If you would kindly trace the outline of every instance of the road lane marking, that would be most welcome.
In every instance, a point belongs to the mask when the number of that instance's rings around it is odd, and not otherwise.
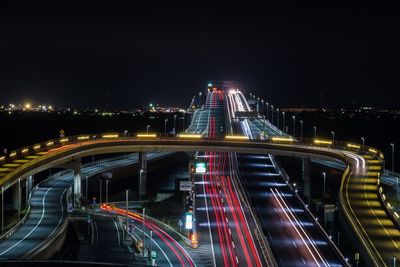
[[[16,243],[1,253],[0,252],[0,256],[3,255],[18,245],[22,242],[36,230],[39,225],[42,221],[44,217],[45,209],[45,200],[46,196],[48,193],[52,188],[52,187],[48,189],[47,189],[42,200],[42,203],[43,207],[41,217],[37,224],[31,230],[31,231]]]

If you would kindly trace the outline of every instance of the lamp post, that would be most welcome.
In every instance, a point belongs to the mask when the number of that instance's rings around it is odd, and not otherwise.
[[[151,125],[147,125],[146,129],[147,133],[148,134],[150,126]]]
[[[296,116],[293,115],[292,117],[293,121],[293,137],[295,137],[295,130],[296,126],[295,128],[295,122]]]
[[[261,114],[265,113],[264,112],[264,101],[262,98],[261,103]]]
[[[395,148],[394,143],[390,143],[392,150],[392,172],[394,172],[394,150]]]
[[[129,192],[127,188],[126,190],[126,201],[125,199],[126,203],[126,231],[128,234],[128,207],[129,209],[128,202],[128,198]]]
[[[277,110],[277,127],[279,130],[279,108],[275,109]]]
[[[143,255],[144,257],[145,247],[145,208],[143,208],[142,219],[142,224],[143,230],[142,228],[143,234],[143,248],[142,253],[143,251]]]
[[[282,120],[283,127],[282,127],[284,132],[286,132],[285,127],[285,112],[282,112],[283,122]]]
[[[269,119],[269,115],[268,117],[269,111],[269,104],[267,101],[266,105],[267,107],[266,112],[267,110],[266,115],[267,121]]]
[[[1,209],[1,232],[3,235],[4,229],[4,186],[2,186],[1,191],[1,206],[2,204]]]
[[[176,119],[177,115],[175,113],[174,118],[174,126],[173,131],[175,135],[176,133]]]
[[[264,120],[263,121],[263,135],[265,133],[266,123],[266,119],[264,114],[263,116]]]
[[[164,130],[165,136],[167,136],[167,132],[166,128],[168,120],[169,119],[165,119]]]
[[[108,187],[109,181],[110,180],[106,179],[106,203],[108,203]]]
[[[18,220],[20,220],[21,216],[21,178],[18,178]]]
[[[141,204],[142,192],[142,179],[144,170],[142,169],[140,170],[139,185],[139,201]]]
[[[335,132],[333,131],[331,131],[332,137],[332,145],[334,145],[335,137]]]
[[[300,127],[301,125],[300,130],[301,130],[300,133],[300,137],[303,138],[303,120],[300,120]]]
[[[313,126],[314,132],[314,138],[316,138],[317,134],[317,127],[315,126]]]
[[[361,137],[362,145],[363,150],[365,146],[365,138],[363,137]]]
[[[271,122],[273,125],[273,118],[274,112],[273,105],[271,105]]]
[[[326,173],[324,172],[322,173],[323,177],[323,197],[325,200],[326,188]]]

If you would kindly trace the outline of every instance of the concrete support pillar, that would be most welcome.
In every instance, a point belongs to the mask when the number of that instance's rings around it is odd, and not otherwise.
[[[5,222],[4,213],[4,196],[5,190],[3,185],[1,188],[1,232],[3,235],[4,231],[4,220]]]
[[[146,191],[147,173],[147,154],[144,152],[139,152],[139,167],[140,165],[139,174],[139,193],[140,197],[146,195]]]
[[[14,210],[18,210],[20,205],[20,188],[17,182],[16,184],[12,186],[12,193],[13,191],[12,200],[12,207]]]
[[[309,200],[310,200],[311,194],[311,178],[310,163],[310,159],[308,158],[302,158],[302,172],[303,190],[303,195]]]
[[[29,195],[33,188],[33,175],[29,176],[28,176],[26,180],[26,190],[28,194]]]

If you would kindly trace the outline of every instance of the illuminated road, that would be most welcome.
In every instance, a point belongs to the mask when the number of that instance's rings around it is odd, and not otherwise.
[[[398,228],[388,216],[377,195],[377,184],[381,167],[381,163],[380,159],[371,157],[366,155],[359,163],[360,167],[349,170],[350,177],[343,181],[341,192],[345,197],[344,201],[346,206],[350,208],[350,216],[354,225],[356,230],[364,237],[362,241],[367,250],[374,261],[373,264],[381,266],[385,265],[389,266],[393,266],[393,257],[400,258],[400,232]],[[365,168],[362,167],[364,160],[365,162]]]
[[[73,183],[74,176],[72,170],[60,176],[56,174],[49,179],[40,184],[32,193],[31,200],[31,210],[25,223],[18,228],[10,237],[0,242],[0,259],[21,259],[40,248],[46,243],[46,239],[53,235],[60,227],[64,222],[67,214],[66,205],[66,193],[68,189]],[[102,172],[108,169],[131,164],[135,161],[137,162],[137,153],[129,158],[86,168],[82,168],[82,177],[89,176]],[[148,155],[151,157],[160,156],[157,154]]]
[[[196,178],[196,193],[197,197],[196,204],[197,208],[196,213],[199,229],[203,232],[208,231],[209,235],[202,235],[200,242],[203,243],[212,241],[212,248],[214,256],[213,260],[215,266],[237,266],[241,265],[250,266],[262,266],[263,263],[253,238],[247,219],[238,195],[237,190],[231,177],[235,174],[232,169],[231,161],[232,153],[211,153],[207,152],[198,154],[198,158],[206,159],[208,163],[208,172],[204,175]],[[207,125],[199,131],[200,127],[189,127],[188,132],[192,129],[194,133],[201,133],[211,140],[222,134],[221,129],[230,129],[230,124],[226,120],[226,116],[224,108],[224,100],[225,94],[221,91],[208,93],[206,104],[203,111],[207,116],[203,118],[207,123],[197,120],[192,121],[197,125]]]
[[[278,262],[280,266],[342,266],[344,260],[330,244],[327,236],[316,225],[314,220],[286,183],[270,155],[253,155],[237,154],[241,180],[261,223]],[[261,119],[256,119],[251,122],[248,118],[240,120],[232,120],[236,133],[245,135],[252,139],[257,138],[264,129],[268,136],[285,135],[280,130]],[[229,101],[230,115],[236,112],[251,111],[251,110],[241,91],[229,91]]]
[[[168,266],[172,267],[177,266],[185,266],[194,267],[195,265],[192,259],[186,251],[185,248],[162,229],[150,220],[144,220],[145,228],[145,247],[149,248],[151,245],[153,250],[157,251],[157,258],[156,262],[157,266]],[[143,217],[139,214],[129,211],[127,215],[126,210],[120,208],[112,207],[108,205],[102,205],[100,209],[107,211],[117,214],[121,216],[127,216],[135,221],[135,226],[134,226],[136,234],[141,237],[143,234]],[[152,242],[150,246],[150,231],[153,231]]]
[[[254,235],[255,228],[249,225],[255,225],[244,205],[245,201],[243,195],[247,192],[250,199],[258,194],[250,189],[242,190],[238,181],[251,181],[246,177],[255,173],[257,190],[265,198],[256,201],[252,200],[252,208],[258,208],[261,213],[266,205],[271,205],[274,216],[262,223],[266,230],[265,234],[270,242],[279,258],[288,258],[288,265],[305,264],[320,266],[337,264],[330,251],[331,244],[315,224],[312,218],[307,218],[306,211],[302,205],[298,203],[291,190],[287,191],[280,176],[272,171],[269,160],[265,159],[260,162],[247,161],[234,153],[252,153],[255,157],[259,153],[292,156],[305,156],[339,160],[348,164],[342,178],[342,183],[339,195],[341,209],[352,231],[351,235],[358,239],[361,250],[373,265],[382,266],[390,264],[394,256],[399,257],[400,231],[391,219],[378,197],[377,185],[380,173],[381,160],[378,151],[374,149],[365,150],[351,148],[344,146],[320,145],[311,140],[293,140],[283,145],[272,138],[264,141],[246,140],[257,138],[263,127],[271,135],[280,131],[259,118],[239,118],[240,114],[230,111],[231,106],[241,112],[251,112],[241,96],[233,98],[234,104],[228,105],[224,101],[227,95],[219,92],[209,92],[205,108],[196,112],[192,124],[187,133],[199,133],[195,140],[186,139],[182,136],[164,138],[154,135],[142,140],[139,136],[133,138],[116,134],[112,139],[94,135],[80,136],[52,141],[38,147],[38,151],[49,151],[47,147],[58,147],[56,152],[50,151],[16,167],[12,167],[14,161],[24,159],[24,155],[36,152],[35,146],[13,152],[5,158],[0,158],[2,165],[2,172],[8,172],[0,178],[1,185],[13,186],[20,175],[26,175],[28,167],[37,168],[44,166],[52,166],[56,160],[66,162],[75,155],[85,155],[138,151],[204,151],[198,154],[198,158],[205,158],[212,167],[206,177],[196,178],[196,183],[198,227],[201,231],[200,241],[211,244],[212,265],[217,266],[234,264],[233,259],[240,264],[259,265],[251,259],[260,259],[260,251]],[[0,245],[3,256],[23,244],[27,244],[25,236],[39,228],[33,226],[41,224],[40,215],[47,205],[39,205],[47,197],[46,190],[38,200],[39,211],[30,216],[36,216],[36,222],[20,237],[3,241]],[[276,220],[283,229],[277,236],[282,236],[282,240],[293,247],[282,246],[278,254],[279,246],[275,244],[279,237],[273,237],[272,231],[268,231],[267,227],[273,227],[269,220]],[[266,164],[265,169],[256,170],[257,166],[244,166],[245,164]],[[239,135],[232,141],[232,134],[243,133],[247,136]],[[301,257],[290,258],[297,250]],[[370,155],[362,159],[360,152]],[[273,179],[263,178],[265,174]],[[240,167],[235,164],[238,158]],[[223,225],[224,219],[229,228]],[[264,215],[258,214],[262,221]],[[11,242],[4,247],[4,242]],[[260,186],[267,182],[264,187]]]

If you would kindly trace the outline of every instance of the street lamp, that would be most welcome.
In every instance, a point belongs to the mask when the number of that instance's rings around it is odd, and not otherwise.
[[[142,169],[140,170],[139,185],[139,201],[141,204],[142,192],[142,184],[143,174],[144,170]]]
[[[277,110],[277,127],[279,130],[279,108],[275,109]]]
[[[334,145],[335,137],[335,132],[333,131],[331,131],[332,137],[332,145]]]
[[[295,121],[296,117],[294,116],[292,116],[293,122],[293,137],[295,137],[295,127],[296,129],[295,125]]]
[[[273,105],[271,105],[271,122],[273,125],[273,118],[274,112]]]
[[[394,143],[389,144],[391,145],[392,151],[392,172],[394,172]]]
[[[108,185],[109,181],[110,180],[106,179],[106,203],[108,203]]]
[[[128,234],[128,208],[129,210],[128,202],[128,198],[129,192],[127,188],[126,191],[126,231]]]
[[[267,101],[266,106],[267,104],[267,108],[266,117],[268,121],[269,118],[268,114],[269,112],[269,104]]]
[[[326,188],[326,173],[324,172],[322,173],[323,177],[323,197],[325,200]]]
[[[362,143],[362,147],[364,150],[365,142],[365,138],[363,137],[361,137]]]
[[[168,120],[169,119],[165,119],[164,130],[165,136],[167,136],[167,132],[166,128]]]
[[[315,126],[313,126],[314,132],[314,138],[316,138],[317,132],[317,127]]]
[[[261,114],[265,113],[264,112],[264,101],[262,98],[261,103]]]
[[[304,121],[300,120],[300,125],[301,127],[300,130],[301,128],[300,137],[303,138],[303,122]]]
[[[282,112],[283,122],[282,121],[283,127],[283,131],[286,132],[285,127],[285,112]]]
[[[147,125],[146,129],[147,131],[147,135],[150,127],[150,125]]]
[[[174,134],[176,134],[176,119],[177,115],[175,113],[174,118],[174,129],[173,127],[174,131]]]

